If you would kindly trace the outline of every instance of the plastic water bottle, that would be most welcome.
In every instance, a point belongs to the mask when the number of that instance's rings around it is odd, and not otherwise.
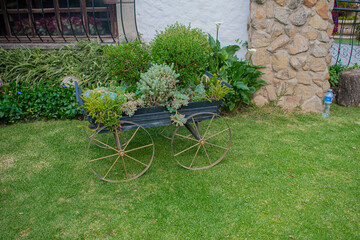
[[[324,110],[322,116],[325,117],[329,117],[330,113],[330,107],[333,100],[333,94],[332,89],[328,89],[330,90],[325,94],[324,103]]]

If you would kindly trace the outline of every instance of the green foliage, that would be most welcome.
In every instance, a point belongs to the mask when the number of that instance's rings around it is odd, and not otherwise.
[[[192,82],[194,82],[201,73],[206,67],[209,50],[209,46],[207,44],[207,37],[200,29],[196,28],[187,27],[178,23],[169,26],[163,31],[157,32],[157,33],[154,39],[151,43],[151,49],[153,61],[159,64],[174,64],[175,71],[180,74],[179,78],[180,84],[187,85]]]
[[[28,87],[40,84],[42,82],[50,82],[60,84],[61,78],[68,76],[74,76],[82,80],[80,84],[87,87],[100,82],[106,85],[110,83],[106,69],[106,61],[103,56],[103,51],[101,45],[95,42],[78,42],[73,49],[71,46],[65,46],[58,50],[43,50],[38,48],[32,49],[22,48],[24,49],[6,50],[0,48],[0,76],[6,83],[14,82]]]
[[[341,60],[339,62],[331,66],[329,66],[329,76],[330,74],[329,82],[331,87],[337,87],[339,83],[339,74],[343,71],[349,70],[352,69],[359,69],[360,67],[357,63],[350,67],[346,65],[342,65]]]
[[[339,2],[339,7],[342,8],[355,9],[359,8],[358,7],[357,3],[341,2]]]
[[[189,90],[186,91],[191,93],[191,95],[190,96],[192,101],[201,101],[207,99],[206,90],[201,80],[200,84],[198,84],[193,91],[191,89]]]
[[[239,45],[232,45],[226,46],[222,48],[221,47],[220,41],[218,39],[214,40],[214,39],[209,33],[209,43],[211,50],[211,52],[209,56],[209,65],[207,70],[212,73],[214,73],[220,78],[223,80],[227,81],[228,79],[227,73],[227,69],[232,66],[232,63],[236,62],[240,59],[235,55],[237,51],[241,48]]]
[[[342,65],[341,60],[340,62],[331,66],[329,66],[329,76],[330,74],[329,82],[331,87],[335,87],[338,86],[339,75],[341,71],[347,70],[347,66],[346,65]]]
[[[141,97],[144,102],[144,106],[156,106],[163,105],[167,104],[172,97],[176,89],[176,85],[178,82],[177,78],[179,77],[179,74],[176,74],[175,70],[173,70],[173,66],[170,67],[164,64],[155,64],[145,73],[141,74],[141,78],[137,85],[138,89],[141,93]]]
[[[339,18],[337,19],[342,20],[355,20],[355,17],[357,19],[359,18],[354,15],[352,15],[347,17],[343,16],[339,16]]]
[[[143,47],[139,41],[134,42],[125,42],[121,44],[115,46],[109,45],[104,47],[104,55],[107,61],[108,70],[113,79],[114,79],[118,82],[125,82],[130,85],[134,85],[138,81],[140,77],[140,73],[146,72],[150,59],[150,55],[148,51]]]
[[[181,114],[178,112],[176,112],[176,114],[170,116],[171,120],[175,126],[183,126],[186,122],[186,120],[185,115]]]
[[[178,90],[177,87],[178,80],[177,79],[179,75],[173,69],[173,65],[170,67],[166,65],[154,64],[145,74],[141,74],[141,78],[137,85],[138,89],[141,94],[141,99],[143,100],[144,106],[166,106],[170,112],[174,112],[178,109],[189,104],[190,99],[189,95],[185,93]]]
[[[124,112],[130,116],[133,115],[138,106],[140,102],[133,99],[135,94],[130,93],[126,94],[122,88],[119,87],[115,88],[100,88],[92,90],[89,90],[82,95],[84,102],[84,108],[90,117],[95,120],[95,122],[106,126],[111,129],[115,129],[120,124],[120,120],[123,112]]]
[[[262,85],[266,85],[265,81],[259,79],[259,76],[264,74],[257,69],[262,68],[262,66],[250,65],[250,60],[241,60],[236,56],[236,52],[241,48],[238,44],[222,47],[218,38],[219,25],[217,25],[217,34],[216,41],[209,33],[209,44],[212,51],[209,58],[209,66],[207,70],[216,76],[232,85],[233,89],[229,93],[225,103],[224,108],[230,111],[242,103],[249,105],[251,102],[251,95],[257,91]],[[247,46],[247,41],[243,45]],[[250,52],[250,59],[252,55]]]
[[[211,77],[207,83],[207,88],[206,93],[207,99],[212,100],[221,100],[225,99],[225,96],[229,94],[231,92],[231,88],[228,87],[215,77]]]
[[[173,93],[171,102],[167,105],[167,107],[170,112],[170,113],[175,112],[175,111],[183,106],[187,106],[189,102],[190,98],[187,94],[181,93],[177,91],[174,91]]]
[[[75,117],[79,112],[76,101],[74,87],[69,87],[56,85],[52,85],[45,83],[41,83],[37,86],[31,88],[18,86],[13,81],[5,86],[2,92],[0,92],[0,122],[4,123],[13,122],[20,120],[27,120],[47,118],[53,118],[70,119]]]
[[[238,61],[233,63],[231,67],[227,69],[228,78],[232,79],[228,82],[233,86],[234,91],[230,92],[228,97],[226,103],[225,107],[230,110],[233,110],[236,106],[242,102],[249,105],[251,102],[251,95],[257,91],[261,86],[265,86],[267,83],[263,80],[258,79],[263,73],[257,69],[262,68],[262,66],[250,65],[248,60],[243,61]]]

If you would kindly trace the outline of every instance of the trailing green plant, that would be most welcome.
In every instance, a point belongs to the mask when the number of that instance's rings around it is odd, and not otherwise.
[[[121,44],[113,46],[111,45],[105,46],[104,51],[104,55],[107,61],[108,70],[112,78],[118,82],[125,82],[131,85],[135,86],[135,84],[140,78],[140,74],[147,71],[150,60],[150,54],[146,48],[138,41],[133,42],[125,42]]]
[[[11,82],[4,85],[3,89],[0,93],[0,122],[5,123],[12,123],[19,120],[48,119],[52,118],[69,119],[76,117],[79,112],[75,97],[75,91],[73,87],[62,86],[45,83],[41,83],[32,87],[23,87],[14,83],[16,82]]]
[[[14,82],[23,86],[32,86],[37,85],[43,82],[60,83],[62,79],[67,76],[74,76],[80,79],[80,84],[86,87],[93,85],[100,82],[106,85],[111,84],[106,69],[106,61],[103,56],[103,51],[102,47],[99,43],[86,41],[77,43],[75,46],[65,46],[58,50],[43,50],[38,48],[32,49],[25,48],[12,50],[7,50],[0,48],[0,77],[7,83]]]
[[[346,70],[347,70],[347,66],[342,64],[341,61],[331,66],[329,66],[329,73],[330,77],[329,78],[329,82],[331,87],[336,87],[338,86],[339,76],[340,72]]]
[[[182,106],[186,106],[189,104],[190,98],[187,94],[182,93],[178,91],[174,91],[173,95],[172,96],[171,100],[167,105],[167,109],[171,112],[169,113],[176,112],[176,110],[182,107]]]
[[[172,122],[175,126],[182,126],[186,123],[186,119],[184,114],[180,114],[179,112],[176,112],[176,114],[171,115],[170,118]]]
[[[209,47],[207,44],[207,37],[204,32],[197,28],[193,28],[177,23],[169,26],[163,31],[157,32],[154,40],[150,43],[152,56],[154,62],[160,64],[174,64],[174,69],[179,75],[179,83],[182,85],[188,85],[196,80],[206,67],[209,53]]]

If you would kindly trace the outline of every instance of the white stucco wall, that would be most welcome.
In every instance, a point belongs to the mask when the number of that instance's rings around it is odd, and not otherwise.
[[[143,40],[148,43],[152,40],[157,30],[163,30],[168,25],[178,22],[187,25],[190,23],[192,27],[197,27],[210,34],[215,38],[216,32],[215,22],[222,22],[219,34],[219,40],[223,46],[234,44],[236,39],[248,41],[247,28],[247,20],[249,13],[249,0],[164,0],[136,0],[136,13],[138,30],[142,35]],[[238,53],[238,57],[243,57],[245,53],[244,50]]]

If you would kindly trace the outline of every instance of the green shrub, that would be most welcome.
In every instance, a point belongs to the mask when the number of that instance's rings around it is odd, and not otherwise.
[[[4,123],[13,122],[24,119],[25,120],[48,118],[53,118],[70,119],[75,117],[79,112],[78,107],[76,102],[75,91],[73,87],[60,86],[58,85],[40,84],[32,88],[15,86],[15,83],[11,83],[3,87],[4,88],[0,95],[0,122]]]
[[[123,43],[115,46],[105,46],[104,51],[104,55],[107,61],[108,70],[113,79],[119,82],[126,83],[130,85],[134,85],[140,78],[140,73],[145,72],[148,68],[150,60],[150,55],[148,51],[143,47],[139,41],[134,42]]]
[[[241,60],[233,63],[232,65],[227,71],[230,80],[229,82],[233,87],[233,91],[229,93],[229,97],[227,99],[225,107],[230,110],[232,110],[242,102],[249,105],[251,102],[251,95],[260,89],[261,85],[262,86],[268,85],[265,81],[258,78],[264,74],[260,71],[258,69],[262,68],[262,66],[252,65],[249,64],[249,60]]]
[[[359,69],[360,67],[357,63],[350,67],[342,64],[341,59],[339,62],[331,66],[329,66],[329,73],[330,77],[329,78],[329,82],[331,87],[338,87],[339,81],[339,74],[343,71],[349,70],[352,69]]]
[[[153,61],[159,64],[174,64],[175,71],[180,74],[179,78],[180,84],[187,85],[190,83],[195,81],[204,70],[207,65],[209,51],[209,47],[207,43],[207,37],[200,29],[188,27],[178,23],[169,26],[163,31],[157,32],[157,33],[154,39],[151,43],[151,49]]]
[[[32,49],[23,48],[25,49],[5,50],[0,48],[0,76],[6,83],[15,82],[23,86],[33,86],[45,82],[51,81],[59,84],[63,77],[70,76],[74,76],[81,79],[80,85],[88,87],[99,82],[104,84],[108,84],[109,80],[102,48],[101,44],[94,42],[78,42],[73,49],[71,46],[65,46],[58,50],[43,50],[38,48]]]
[[[209,43],[211,50],[209,61],[209,66],[207,70],[215,75],[224,81],[228,82],[234,88],[229,93],[225,103],[224,108],[231,111],[232,110],[239,105],[243,103],[247,104],[251,104],[251,95],[257,91],[262,86],[267,84],[265,81],[258,79],[263,73],[257,69],[263,68],[263,66],[251,65],[250,62],[254,49],[250,54],[250,60],[239,60],[235,53],[241,48],[238,44],[221,47],[220,41],[218,39],[218,34],[220,25],[217,25],[217,29],[216,40],[209,34]],[[246,41],[243,46],[247,44]]]

